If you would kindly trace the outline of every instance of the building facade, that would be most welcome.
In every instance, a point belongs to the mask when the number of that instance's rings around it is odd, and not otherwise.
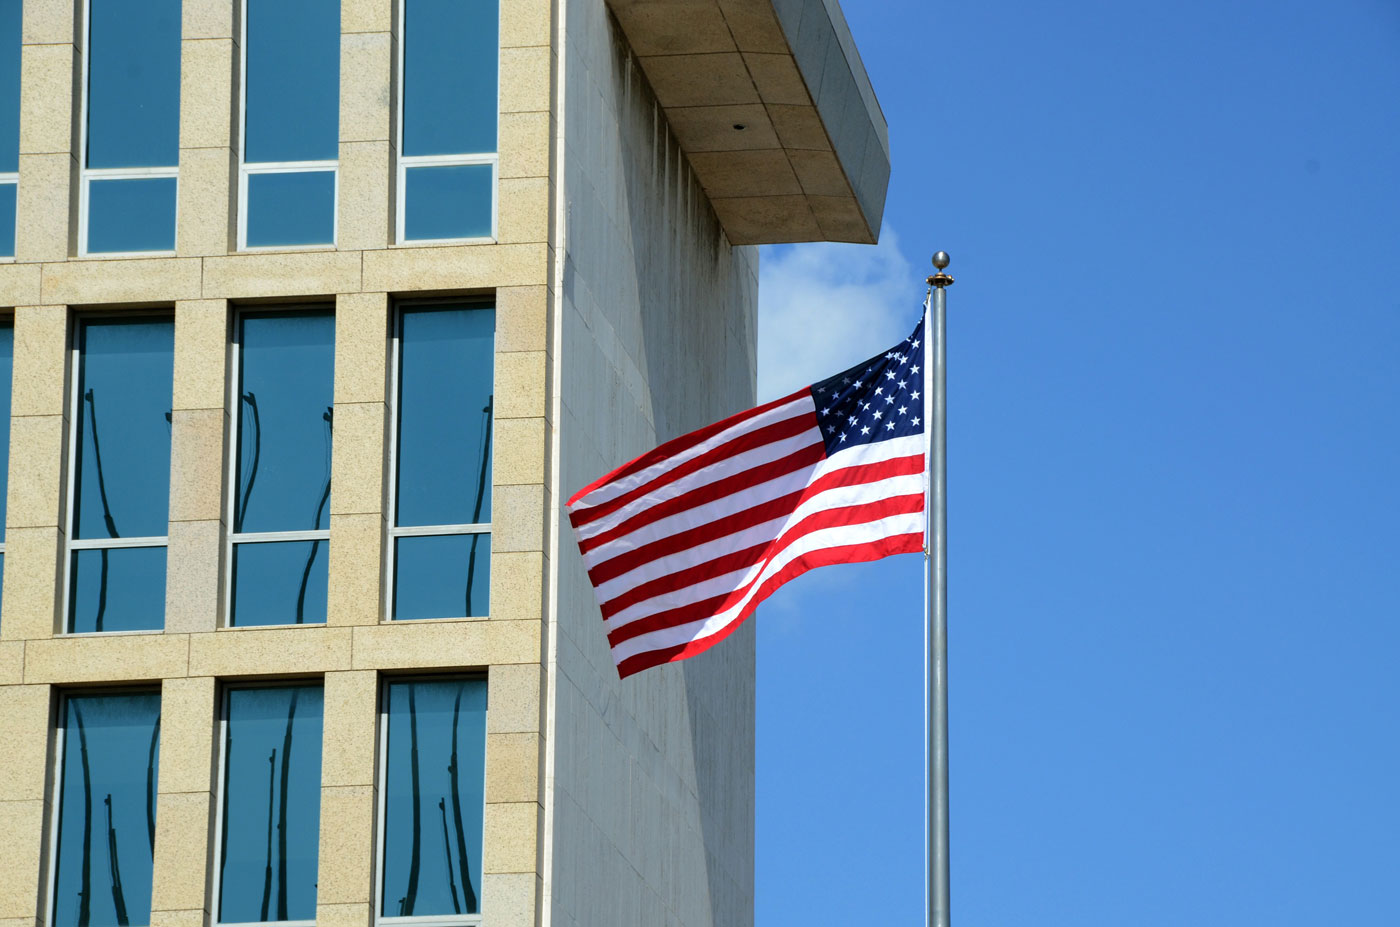
[[[7,414],[0,620],[0,927],[203,927],[220,924],[356,927],[748,925],[753,919],[754,636],[749,626],[709,653],[620,682],[561,504],[573,491],[653,445],[753,403],[758,243],[876,238],[890,163],[884,121],[834,0],[0,0],[0,392]]]

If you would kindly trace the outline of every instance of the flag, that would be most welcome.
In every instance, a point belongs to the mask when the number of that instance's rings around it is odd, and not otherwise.
[[[566,506],[600,609],[619,677],[701,653],[730,634],[778,587],[815,566],[865,561],[924,549],[926,467],[923,321],[908,338],[892,349],[825,380],[663,444],[578,491]]]

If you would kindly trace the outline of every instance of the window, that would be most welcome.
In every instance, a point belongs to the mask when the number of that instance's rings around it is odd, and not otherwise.
[[[482,881],[481,849],[484,808],[484,752],[486,721],[486,681],[479,679],[391,682],[385,686],[381,732],[381,776],[378,920],[382,923],[408,918],[440,924],[480,924]]]
[[[323,690],[319,684],[253,688],[230,688],[225,692],[221,743],[220,818],[217,842],[215,922],[224,924],[277,922],[313,925],[316,913],[323,702]]]
[[[16,197],[18,177],[20,87],[21,79],[21,0],[0,0],[0,258],[14,257],[15,251],[16,215]]]
[[[85,22],[83,152],[80,203],[80,253],[167,252],[174,251],[179,143],[179,109],[181,37],[181,0],[87,0]]]
[[[68,592],[67,629],[70,633],[159,629],[163,627],[168,519],[173,368],[173,323],[168,319],[84,319],[79,322],[74,361],[75,376],[70,494],[66,588]]]
[[[333,245],[335,240],[340,78],[340,0],[245,0],[243,89],[244,125],[240,178],[239,248]]]
[[[457,305],[405,307],[399,311],[394,388],[395,446],[392,464],[393,498],[388,563],[391,617],[399,620],[488,615],[491,486],[492,390],[495,313],[492,306]]]
[[[237,384],[232,492],[231,568],[229,625],[325,623],[328,585],[328,531],[333,408],[334,316],[330,310],[283,312],[244,312],[238,317],[235,341]]]
[[[126,692],[121,694],[69,695],[61,701],[58,746],[58,808],[52,864],[53,878],[48,923],[57,927],[106,927],[150,924],[153,850],[155,844],[161,696],[155,692]]]
[[[402,26],[397,224],[397,241],[488,239],[494,236],[498,95],[498,0],[402,0]]]
[[[5,530],[5,523],[7,516],[6,500],[8,480],[9,446],[10,442],[9,425],[12,403],[14,327],[11,321],[0,322],[0,603],[3,603],[3,577]]]

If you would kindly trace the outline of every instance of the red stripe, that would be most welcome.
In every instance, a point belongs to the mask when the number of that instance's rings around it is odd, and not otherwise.
[[[816,512],[805,518],[768,544],[762,563],[771,560],[802,537],[817,530],[866,523],[890,516],[923,511],[924,495],[920,493]],[[685,624],[719,614],[740,601],[752,585],[752,580],[743,586],[709,599],[645,616],[608,632],[609,643],[614,645],[645,633]],[[686,586],[677,584],[672,587],[679,590]]]
[[[774,576],[769,578],[735,619],[713,634],[683,644],[641,653],[627,658],[617,664],[619,677],[624,678],[651,667],[688,658],[709,649],[733,633],[767,597],[783,584],[814,568],[841,563],[867,562],[902,553],[917,553],[923,549],[923,536],[920,532],[884,538],[878,541],[840,547],[825,548],[805,554],[788,564]]]
[[[789,395],[738,413],[662,444],[648,452],[622,465],[576,492],[567,502],[567,507],[571,507],[582,498],[602,486],[617,479],[645,469],[656,463],[679,454],[701,443],[728,428],[797,399],[804,394],[810,395],[810,387],[805,387]]]
[[[742,511],[658,539],[599,563],[588,571],[594,586],[609,581],[648,563],[774,520],[795,510],[814,496],[832,489],[872,483],[889,478],[921,473],[924,467],[923,455],[917,455],[832,470],[804,487],[781,496],[768,499]]]

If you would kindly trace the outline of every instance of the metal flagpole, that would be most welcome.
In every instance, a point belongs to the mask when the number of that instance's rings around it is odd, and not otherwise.
[[[931,304],[925,329],[924,360],[927,377],[926,400],[926,434],[929,440],[929,490],[926,496],[926,521],[927,527],[925,600],[928,624],[927,687],[927,799],[928,927],[951,927],[950,894],[947,665],[947,592],[946,289],[955,279],[944,272],[951,260],[946,252],[938,251],[931,260],[937,272],[926,279],[930,287]]]

